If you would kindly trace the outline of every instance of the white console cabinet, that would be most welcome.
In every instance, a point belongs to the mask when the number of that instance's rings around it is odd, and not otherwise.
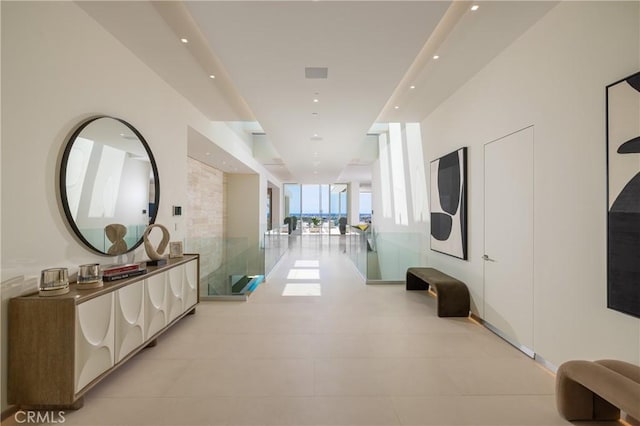
[[[73,284],[68,294],[52,297],[41,297],[36,294],[11,299],[9,305],[9,339],[8,402],[23,407],[43,408],[54,407],[78,408],[82,406],[84,393],[144,347],[153,343],[158,336],[183,316],[194,312],[199,299],[199,255],[186,255],[182,258],[170,259],[166,265],[148,268],[148,274],[107,283],[100,289],[80,290]]]

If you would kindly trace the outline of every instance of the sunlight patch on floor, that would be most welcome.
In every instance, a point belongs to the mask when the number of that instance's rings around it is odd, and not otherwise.
[[[318,268],[319,266],[319,260],[296,260],[294,266],[296,268]]]
[[[321,296],[321,284],[317,283],[287,283],[281,296]]]
[[[320,280],[320,273],[319,269],[290,269],[286,279],[290,280],[294,279],[315,280]]]

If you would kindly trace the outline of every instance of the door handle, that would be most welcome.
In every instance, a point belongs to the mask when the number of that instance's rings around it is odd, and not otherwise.
[[[495,260],[490,258],[486,253],[485,255],[483,255],[482,259],[486,261],[495,262]]]

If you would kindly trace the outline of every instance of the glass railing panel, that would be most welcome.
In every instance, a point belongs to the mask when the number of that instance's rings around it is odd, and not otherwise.
[[[425,235],[418,233],[373,232],[373,250],[369,252],[367,268],[367,280],[370,281],[380,280],[385,281],[404,281],[407,268],[421,265],[423,258]]]
[[[345,237],[347,241],[346,248],[346,252],[362,276],[366,279],[367,273],[367,262],[368,252],[370,249],[370,245],[367,239],[370,237],[370,233],[366,228],[364,229],[347,225],[347,234]]]
[[[264,275],[265,268],[264,249],[257,244],[249,245],[247,238],[224,238],[211,237],[207,238],[199,238],[185,239],[185,252],[200,253],[200,287],[201,297],[220,296],[229,296],[237,293],[243,278],[259,275]]]
[[[263,276],[269,273],[287,250],[288,246],[288,234],[282,234],[277,230],[263,233],[263,240],[255,244],[249,244],[248,238],[221,238],[217,237],[201,238],[188,238],[185,242],[185,252],[200,253],[200,285],[201,297],[222,296],[228,296],[236,294],[248,277]]]
[[[347,243],[346,252],[367,282],[384,281],[404,281],[407,268],[422,265],[427,242],[426,235],[418,233],[384,232],[377,232],[372,226],[367,227],[363,225],[363,229],[356,227],[351,227],[351,232],[347,237]]]
[[[264,274],[268,275],[285,253],[288,247],[289,236],[285,229],[284,233],[279,230],[274,230],[266,232],[265,231],[263,244],[264,248]]]

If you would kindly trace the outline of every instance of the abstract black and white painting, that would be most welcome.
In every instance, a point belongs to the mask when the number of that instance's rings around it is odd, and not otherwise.
[[[607,86],[607,158],[608,198],[607,236],[608,284],[607,307],[640,318],[640,72]]]
[[[446,254],[466,260],[467,256],[466,167],[466,146],[431,162],[430,167],[431,241],[431,249]]]

